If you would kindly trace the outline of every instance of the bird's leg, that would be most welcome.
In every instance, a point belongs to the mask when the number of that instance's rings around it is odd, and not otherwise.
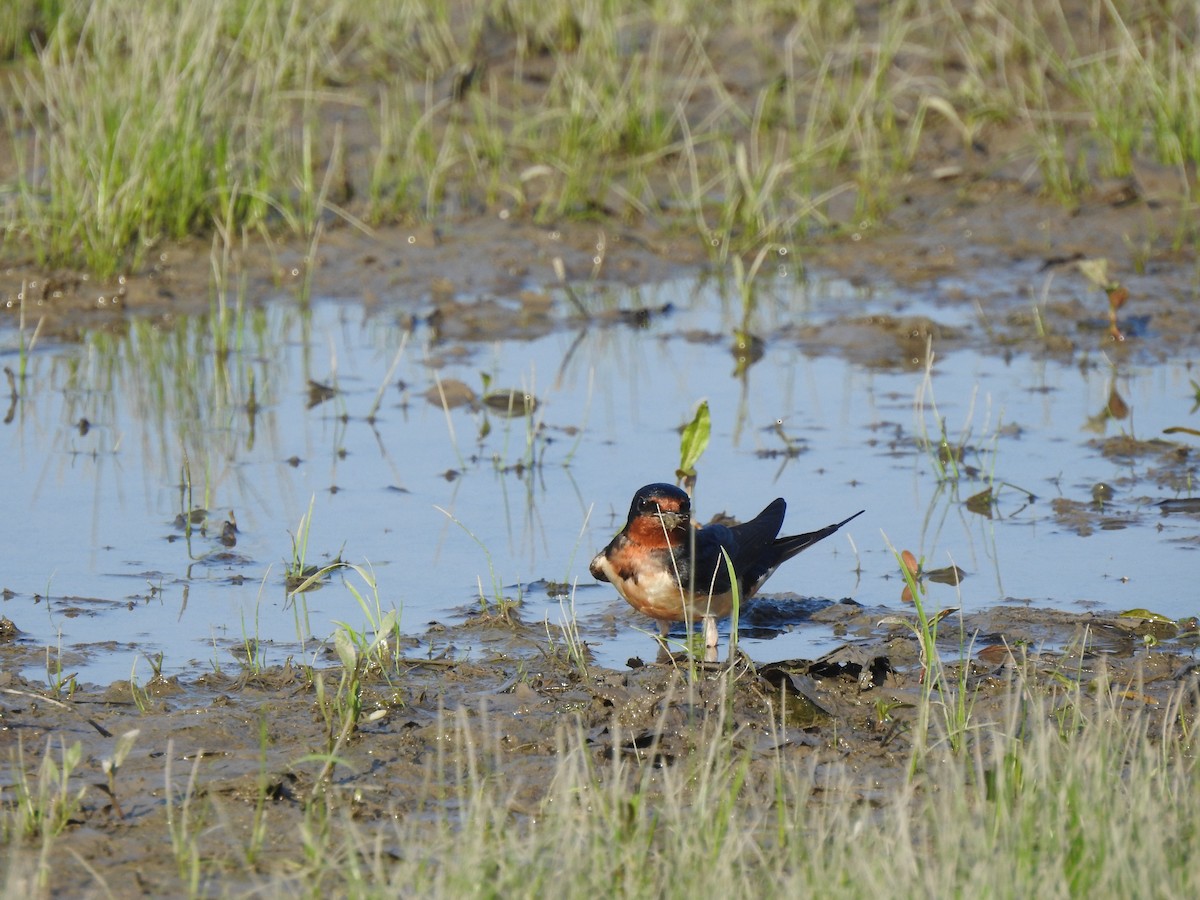
[[[717,662],[718,635],[717,622],[716,617],[711,615],[707,615],[703,617],[704,624],[705,646],[705,662]]]
[[[664,620],[658,620],[657,624],[659,628],[657,662],[663,664],[675,662],[675,658],[669,649],[668,638],[672,623]]]

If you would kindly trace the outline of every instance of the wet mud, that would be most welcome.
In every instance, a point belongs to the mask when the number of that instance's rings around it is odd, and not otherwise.
[[[489,632],[489,658],[479,662],[406,658],[364,677],[358,727],[339,743],[339,722],[317,683],[337,684],[339,669],[301,666],[89,686],[56,696],[9,673],[20,663],[20,640],[6,624],[0,654],[0,744],[35,761],[49,742],[51,755],[77,742],[83,750],[75,780],[83,790],[65,830],[73,853],[55,864],[47,885],[52,893],[75,894],[97,888],[90,869],[102,869],[108,890],[118,895],[172,893],[178,888],[179,864],[166,847],[171,818],[186,798],[193,810],[205,809],[198,846],[207,859],[238,858],[245,837],[266,812],[270,824],[259,862],[232,880],[218,869],[219,893],[236,892],[282,874],[271,862],[300,855],[306,805],[330,800],[347,806],[357,827],[383,826],[396,816],[421,815],[433,797],[451,795],[474,761],[484,760],[490,776],[511,785],[510,814],[535,818],[552,782],[566,733],[582,741],[600,772],[616,756],[640,767],[671,767],[704,750],[719,719],[725,740],[749,758],[750,772],[768,777],[781,756],[823,767],[849,767],[866,801],[880,788],[909,778],[915,715],[927,674],[910,623],[912,616],[845,602],[826,605],[812,614],[837,625],[846,643],[821,659],[754,661],[742,656],[715,666],[633,661],[623,670],[599,668],[565,653],[539,628],[489,616],[439,630],[444,642],[477,642],[481,629]],[[1125,705],[1153,713],[1182,690],[1197,694],[1196,623],[1168,624],[1141,616],[1080,615],[1015,607],[942,620],[939,636],[946,680],[971,693],[974,723],[1002,721],[1004,701],[1017,675],[1049,691],[1070,683],[1117,692]],[[122,735],[136,730],[132,749],[111,779],[103,769]],[[337,763],[327,771],[320,756],[336,748]]]

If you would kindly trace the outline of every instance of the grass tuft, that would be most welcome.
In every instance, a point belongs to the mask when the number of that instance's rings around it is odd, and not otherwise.
[[[1181,0],[1167,0],[1146,11],[1108,0],[1083,15],[1065,1],[990,0],[966,10],[944,0],[833,10],[817,0],[783,6],[758,0],[732,12],[695,0],[655,4],[528,2],[401,4],[339,0],[214,0],[209,4],[108,0],[87,4],[0,0],[0,56],[18,59],[12,90],[0,94],[0,116],[11,165],[0,168],[8,249],[47,265],[75,265],[106,275],[139,264],[157,242],[223,229],[283,231],[314,243],[332,215],[354,224],[445,218],[489,208],[545,221],[566,218],[652,219],[689,227],[719,260],[772,243],[793,246],[815,232],[857,230],[886,218],[900,185],[923,174],[930,158],[965,169],[1017,167],[1023,180],[1066,205],[1073,205],[1102,178],[1129,176],[1141,162],[1179,170],[1183,214],[1196,203],[1190,171],[1200,157],[1200,67],[1193,9]],[[1004,158],[989,158],[988,146],[1004,146]]]

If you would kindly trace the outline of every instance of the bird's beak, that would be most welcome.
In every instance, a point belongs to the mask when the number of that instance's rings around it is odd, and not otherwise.
[[[685,514],[677,512],[665,511],[660,511],[658,515],[662,523],[665,530],[669,532],[674,530],[687,522],[689,517]]]

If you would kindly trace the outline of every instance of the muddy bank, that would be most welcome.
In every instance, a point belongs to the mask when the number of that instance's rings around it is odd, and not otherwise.
[[[57,697],[7,672],[0,677],[0,745],[32,767],[44,752],[56,759],[77,742],[83,752],[69,780],[69,811],[59,841],[72,852],[59,857],[47,877],[51,894],[95,892],[99,869],[108,892],[166,894],[180,890],[182,862],[169,841],[182,816],[193,816],[193,838],[206,862],[202,892],[227,893],[286,876],[286,860],[301,855],[312,804],[329,806],[366,831],[453,801],[457,788],[482,770],[509,785],[510,815],[537,820],[566,741],[581,739],[600,774],[616,756],[637,766],[672,767],[707,749],[717,722],[724,739],[769,775],[781,757],[849,771],[865,800],[908,777],[924,673],[917,641],[899,614],[842,602],[815,614],[843,629],[848,643],[820,660],[737,661],[732,667],[694,668],[685,663],[641,665],[619,671],[582,664],[520,623],[476,620],[462,629],[491,629],[497,641],[491,661],[401,660],[363,680],[359,725],[344,743],[337,740],[343,721],[334,703],[340,670],[290,665],[278,669],[87,686]],[[1078,683],[1140,713],[1168,715],[1182,689],[1193,709],[1197,698],[1196,623],[1168,624],[1146,617],[1123,617],[1005,608],[942,622],[939,645],[947,664],[934,698],[969,695],[973,728],[1001,721],[1014,677],[1054,694]],[[135,730],[131,749],[111,778],[104,768],[122,736]],[[246,864],[248,837],[266,820],[261,852]],[[20,641],[0,646],[7,671]],[[331,750],[337,754],[327,779],[321,779]]]
[[[963,341],[1001,353],[1027,349],[1065,357],[1078,348],[1155,358],[1200,347],[1200,314],[1192,302],[1199,278],[1193,255],[1179,242],[1179,205],[1130,181],[1122,192],[1100,183],[1084,202],[1070,209],[1038,197],[1038,186],[1002,170],[982,169],[947,179],[914,173],[883,220],[864,221],[858,229],[814,235],[764,267],[757,277],[766,288],[776,279],[839,276],[872,295],[893,284],[927,286],[938,304],[974,310],[970,332],[934,320],[890,321],[875,324],[887,338],[895,333],[902,358],[911,359],[928,336],[950,348]],[[725,272],[694,235],[665,219],[658,221],[535,224],[492,211],[430,225],[380,227],[369,232],[331,223],[312,256],[295,244],[246,245],[228,257],[250,303],[282,295],[338,297],[396,317],[401,326],[446,323],[445,339],[486,341],[522,328],[543,334],[579,318],[580,310],[564,285],[572,285],[596,316],[603,305],[591,299],[607,285],[645,285],[701,271]],[[27,329],[40,322],[43,336],[70,340],[86,327],[118,326],[128,315],[180,316],[208,310],[212,272],[211,245],[198,241],[163,246],[152,264],[113,281],[98,282],[87,275],[11,266],[0,278],[0,311],[16,323],[23,299]],[[870,363],[875,334],[860,334],[853,301],[846,302],[849,331],[798,335],[806,347],[847,344]],[[1108,278],[1129,291],[1117,315],[1125,341],[1114,341],[1109,331],[1107,294],[1079,265],[1103,259]]]

